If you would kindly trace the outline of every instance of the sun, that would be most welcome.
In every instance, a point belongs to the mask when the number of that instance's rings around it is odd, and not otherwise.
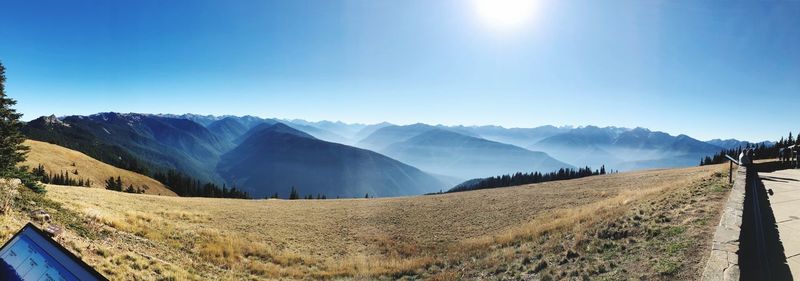
[[[530,21],[535,11],[535,0],[472,0],[475,11],[482,22],[491,28],[505,30],[518,28],[524,25]]]

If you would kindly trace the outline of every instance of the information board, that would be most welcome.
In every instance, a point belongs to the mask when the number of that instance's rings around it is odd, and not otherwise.
[[[29,222],[25,227],[12,237],[0,250],[0,280],[51,281],[108,280],[101,275],[51,238],[45,233]]]

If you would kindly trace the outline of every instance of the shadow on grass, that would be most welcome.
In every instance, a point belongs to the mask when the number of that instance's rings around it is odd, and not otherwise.
[[[758,176],[757,170],[764,172],[761,168],[761,164],[754,169],[748,169],[746,191],[740,237],[739,264],[741,271],[741,280],[793,280],[786,259],[783,246],[779,236],[777,225],[763,182]],[[764,165],[766,171],[781,166],[773,165]]]

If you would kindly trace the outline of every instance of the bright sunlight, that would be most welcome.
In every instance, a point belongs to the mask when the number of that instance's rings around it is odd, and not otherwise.
[[[494,29],[505,30],[516,29],[530,21],[535,11],[535,1],[531,0],[473,0],[473,5],[475,10],[481,21],[488,26]]]

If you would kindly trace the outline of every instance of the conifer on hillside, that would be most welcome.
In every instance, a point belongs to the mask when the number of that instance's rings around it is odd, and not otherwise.
[[[16,103],[16,101],[6,96],[5,87],[5,68],[0,61],[0,136],[3,136],[0,139],[0,175],[4,174],[8,175],[16,171],[16,165],[21,162],[24,161],[29,148],[23,145],[25,138],[21,131],[23,124],[20,120],[22,114],[18,113],[12,108]]]

